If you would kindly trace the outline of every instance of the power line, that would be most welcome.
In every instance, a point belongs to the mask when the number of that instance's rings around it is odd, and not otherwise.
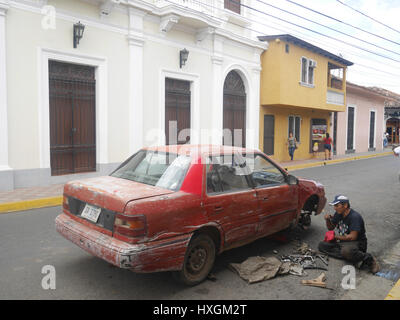
[[[257,30],[235,23],[231,21],[227,21],[231,24],[239,27],[245,29],[252,31],[258,34],[265,35],[266,35],[264,32]],[[213,5],[208,4],[200,2],[201,1],[191,0],[195,3],[215,9],[219,10],[220,11],[225,11],[225,9],[213,6]],[[365,66],[361,64],[356,65],[360,66],[377,71],[390,75],[394,76],[399,77],[400,75],[397,75],[380,70],[369,66]],[[251,19],[245,18],[247,20],[251,22],[255,22],[255,23],[279,30],[279,28],[274,27],[276,26],[271,26]],[[212,14],[213,18],[214,18],[222,22],[227,22],[226,20],[220,18],[213,15]],[[178,6],[183,7],[185,6],[183,6],[171,1],[167,0],[165,0],[165,1]],[[250,13],[248,13],[255,17],[259,17],[255,15]],[[363,58],[372,60],[369,56],[368,58]],[[222,1],[218,1],[222,3],[224,2]],[[332,38],[335,40],[337,39]],[[302,36],[304,36],[303,33]],[[362,47],[361,50],[363,50]]]
[[[304,34],[297,30],[290,28],[286,26],[285,27],[281,25],[276,21],[274,26],[252,19],[254,20],[248,19],[254,23],[271,28],[286,33],[289,29],[294,34],[299,34],[304,39],[313,39],[311,40],[307,40],[313,42],[323,47],[328,47],[334,50],[338,48],[326,43],[322,43],[313,36]],[[387,67],[387,65],[380,61],[372,58],[373,57],[362,56],[348,49],[341,51],[362,59],[365,59],[373,61],[376,63],[381,64]],[[383,73],[395,76],[400,78],[400,74],[395,74],[384,71],[357,63],[357,65]],[[251,13],[247,13],[256,18],[260,18],[260,16]],[[391,66],[392,69],[396,69],[400,70],[400,67]],[[281,26],[280,29],[275,25]],[[224,9],[219,9],[222,10]]]
[[[306,30],[320,35],[329,38],[343,43],[354,47],[356,48],[387,59],[391,60],[395,62],[399,62],[400,64],[400,60],[397,60],[393,58],[380,54],[369,50],[350,43],[322,33],[305,27],[286,20],[267,13],[254,8],[247,5],[242,4],[238,1],[230,0],[232,2],[249,9],[263,14],[279,20],[293,25]]]
[[[347,33],[337,30],[333,28],[320,23],[291,12],[273,5],[265,2],[261,0],[256,0],[259,2],[263,4],[274,8],[294,16],[303,19],[307,21],[318,25],[347,36],[362,42],[364,42],[368,44],[392,53],[397,54],[395,55],[400,55],[399,53],[386,48],[382,47],[370,42],[361,39]]]
[[[348,23],[338,19],[330,16],[318,11],[300,4],[290,0],[284,0],[292,4],[296,5],[305,9],[313,12],[335,21],[354,28],[361,31],[374,36],[390,42],[397,45],[400,45],[400,43],[394,41],[386,38],[379,35],[365,30],[361,28]]]
[[[382,25],[398,33],[400,33],[400,31],[397,30],[375,19],[352,7],[346,4],[339,0],[336,0],[336,1],[345,6],[357,12]]]

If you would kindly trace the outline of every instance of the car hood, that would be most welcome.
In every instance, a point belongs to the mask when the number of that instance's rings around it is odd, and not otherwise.
[[[123,213],[126,204],[130,201],[168,194],[173,193],[174,191],[119,178],[108,176],[99,177],[68,182],[64,187],[64,195],[73,197],[85,202],[113,211],[119,212]]]

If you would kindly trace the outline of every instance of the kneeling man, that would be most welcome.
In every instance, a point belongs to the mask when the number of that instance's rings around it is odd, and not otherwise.
[[[367,253],[367,242],[364,221],[361,215],[350,207],[349,198],[343,195],[337,195],[331,203],[328,204],[334,206],[335,212],[334,216],[327,214],[324,216],[328,230],[335,230],[335,239],[331,242],[320,242],[318,247],[320,251],[333,257],[346,260],[352,263],[358,267],[368,266],[371,272],[375,273],[379,271],[379,265],[376,259],[371,254]]]

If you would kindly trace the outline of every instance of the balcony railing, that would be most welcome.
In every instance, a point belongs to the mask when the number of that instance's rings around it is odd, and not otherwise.
[[[218,14],[218,10],[216,8],[217,6],[221,6],[220,1],[216,0],[154,0],[155,5],[159,7],[164,7],[169,5],[174,4],[198,11],[206,14],[213,15]]]
[[[344,92],[334,91],[336,90],[330,90],[328,87],[327,94],[327,103],[330,104],[340,105],[344,105],[345,101],[344,100]]]

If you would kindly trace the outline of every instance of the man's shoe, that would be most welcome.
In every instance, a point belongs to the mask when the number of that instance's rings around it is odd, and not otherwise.
[[[370,267],[370,271],[374,274],[378,272],[379,272],[380,268],[380,266],[376,258],[374,257],[372,257],[372,259]]]

